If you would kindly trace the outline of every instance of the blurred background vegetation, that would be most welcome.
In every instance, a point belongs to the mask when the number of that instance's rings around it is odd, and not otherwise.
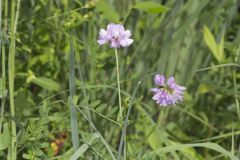
[[[116,154],[121,135],[121,129],[117,121],[118,103],[114,50],[106,46],[100,47],[96,42],[99,30],[106,27],[110,22],[124,24],[125,28],[131,30],[134,43],[129,48],[119,49],[121,87],[123,96],[124,112],[126,114],[131,96],[138,82],[142,77],[147,76],[142,82],[138,91],[133,107],[127,132],[127,159],[150,159],[154,158],[190,160],[219,159],[230,159],[223,154],[207,148],[190,148],[179,151],[172,151],[161,155],[150,152],[162,147],[178,144],[190,144],[202,142],[212,142],[218,144],[236,156],[239,155],[240,114],[239,105],[240,74],[239,70],[240,54],[240,0],[221,1],[215,0],[203,0],[199,1],[187,0],[155,0],[148,1],[130,0],[20,0],[20,4],[16,35],[15,76],[15,104],[18,141],[18,159],[31,159],[31,156],[40,159],[67,159],[73,154],[71,141],[68,98],[69,94],[69,67],[70,43],[72,39],[75,52],[76,76],[76,103],[83,113],[78,112],[80,144],[87,143],[92,145],[85,151],[82,159],[111,159],[103,143],[98,139],[91,140],[94,131],[88,121],[84,118],[83,114],[90,115],[93,123],[111,147],[112,151]],[[168,75],[174,75],[177,82],[187,88],[183,103],[177,106],[164,108],[157,106],[152,99],[150,88],[154,88],[152,72]],[[5,0],[2,5],[2,26],[7,25],[1,32],[1,42],[7,53],[10,45],[10,0],[8,6],[4,9]],[[9,98],[1,88],[1,98],[6,100],[3,123],[7,123],[9,116]],[[6,159],[7,151],[3,148],[0,152],[0,159]],[[90,114],[84,106],[91,107]],[[57,145],[57,140],[62,141],[61,145]],[[39,108],[45,108],[45,110],[38,112]],[[40,133],[34,133],[37,129]]]

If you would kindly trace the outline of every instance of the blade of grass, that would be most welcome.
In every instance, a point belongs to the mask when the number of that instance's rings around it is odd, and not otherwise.
[[[216,65],[212,67],[209,67],[201,69],[196,70],[195,72],[198,72],[207,70],[216,68],[227,67],[233,66],[234,67],[240,67],[240,65],[238,64],[233,63],[230,63],[226,64]]]
[[[78,62],[76,62],[77,64],[79,76],[79,78],[81,81],[83,85],[84,86],[85,86],[85,82],[83,76],[80,66]],[[90,121],[92,121],[92,116],[91,115],[90,108],[87,108],[87,114]],[[83,88],[83,92],[84,98],[85,100],[87,96],[86,88]]]
[[[220,154],[210,158],[209,160],[221,160],[226,157],[225,156],[225,155],[220,153]],[[237,155],[237,150],[236,153]]]
[[[72,141],[74,150],[77,150],[79,147],[79,140],[78,129],[78,125],[77,118],[76,109],[73,102],[73,98],[75,94],[76,90],[75,85],[75,53],[72,39],[70,39],[70,59],[69,72],[70,74],[69,79],[70,97],[69,104],[70,102],[70,113],[71,131]]]
[[[6,77],[5,68],[5,49],[2,45],[2,41],[0,41],[1,52],[2,56],[2,87],[1,85],[2,91],[1,90],[2,95],[1,108],[0,125],[0,135],[2,131],[3,116],[5,103],[5,98],[6,82],[5,75]],[[2,25],[1,27],[2,21],[2,1],[0,1],[0,31],[2,31]],[[5,6],[4,11],[5,9],[4,16],[7,17],[6,14],[7,13],[6,10],[7,9],[6,6],[8,5],[7,1],[5,1],[5,5],[3,6]],[[4,26],[6,26],[7,22],[6,24],[6,18],[4,18]],[[5,27],[4,28],[4,29],[2,33],[2,37],[5,32]]]
[[[232,132],[230,132],[228,133],[220,134],[220,135],[209,138],[202,139],[195,141],[192,142],[196,143],[205,142],[215,140],[228,138],[232,136]],[[236,131],[235,130],[234,135],[240,135],[240,130]]]
[[[235,103],[237,111],[237,114],[240,121],[240,109],[239,105],[238,92],[237,85],[236,74],[236,70],[234,70],[233,73],[233,79],[234,85],[235,99]]]
[[[159,155],[168,153],[173,151],[180,150],[180,151],[188,148],[197,147],[201,147],[211,149],[223,154],[224,155],[228,157],[232,160],[238,160],[238,158],[232,155],[232,153],[226,150],[217,144],[208,142],[209,143],[204,143],[188,144],[175,144],[171,146],[160,148],[151,152],[150,151],[150,155]]]
[[[234,135],[235,136],[234,132],[235,132],[234,124],[233,122],[232,133],[232,141],[231,152],[233,156],[235,151],[234,145],[235,143],[234,144],[235,140],[235,139]]]
[[[102,117],[115,124],[119,126],[121,126],[121,124],[116,121],[113,120],[107,117],[102,114],[97,112],[93,109],[88,107],[82,106],[78,106],[81,108],[83,108],[91,111]]]

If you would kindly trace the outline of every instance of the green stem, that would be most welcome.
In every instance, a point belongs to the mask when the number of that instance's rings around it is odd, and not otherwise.
[[[107,117],[100,113],[89,107],[81,106],[79,106],[79,108],[83,108],[91,111],[104,118],[110,121],[111,122],[112,122],[118,125],[119,126],[121,126],[121,124]],[[91,118],[90,120],[88,116],[88,118],[91,122]]]
[[[240,121],[240,109],[238,95],[237,83],[236,76],[236,70],[234,67],[233,74],[233,79],[234,85],[235,99],[235,103],[237,110],[237,114]],[[236,64],[237,63],[239,54],[240,52],[240,47],[239,45],[235,59]]]
[[[5,53],[3,53],[3,52],[0,48],[0,50],[2,54],[2,86],[1,86],[2,88],[1,93],[2,91],[2,96],[1,109],[0,124],[0,135],[2,130],[3,116],[4,111],[5,95]],[[2,33],[2,25],[1,27],[2,21],[2,1],[0,1],[0,30]],[[0,41],[0,46],[2,49],[2,41]]]
[[[122,120],[123,115],[122,114],[121,98],[121,93],[120,84],[120,80],[119,67],[119,63],[117,50],[115,47],[115,53],[116,61],[117,75],[117,79],[118,91],[119,105],[120,119]]]
[[[16,136],[16,127],[15,123],[13,119],[15,116],[14,97],[14,75],[15,53],[15,27],[15,0],[12,0],[11,5],[11,34],[10,36],[11,40],[9,52],[8,67],[9,67],[8,71],[9,77],[9,92],[10,110],[10,117],[11,125],[10,123],[11,133],[11,143],[9,148],[8,157],[9,160],[16,160],[16,145],[17,141]]]
[[[158,116],[157,125],[158,127],[162,125],[160,124],[164,123],[162,122],[164,118],[164,115],[165,107],[159,109],[161,110],[159,115]]]
[[[237,88],[236,74],[236,70],[234,70],[233,73],[233,79],[234,85],[235,99],[235,103],[237,110],[237,114],[240,121],[240,110],[238,96],[237,91],[238,93]]]
[[[14,117],[15,119],[15,114],[14,95],[14,87],[15,69],[15,37],[17,25],[18,17],[19,14],[20,0],[17,0],[17,8],[15,13],[15,9],[16,5],[15,4],[16,0],[12,0],[11,3],[11,24],[10,29],[11,27],[11,31],[10,40],[11,38],[9,52],[8,66],[9,86],[9,92],[10,110],[10,118],[11,124],[10,122],[11,136],[11,143],[8,152],[8,159],[11,160],[16,160],[17,156],[17,144],[16,129],[16,125],[13,119]]]

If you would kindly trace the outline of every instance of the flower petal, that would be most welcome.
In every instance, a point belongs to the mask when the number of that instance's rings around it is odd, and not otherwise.
[[[176,84],[175,81],[174,77],[172,76],[168,79],[167,84],[171,89],[175,89]]]
[[[120,43],[122,47],[126,47],[132,44],[133,43],[133,39],[125,39],[121,41],[120,42]]]
[[[165,84],[165,77],[163,75],[157,74],[156,74],[154,78],[154,82],[158,85],[160,86],[164,86]]]
[[[159,92],[161,90],[157,88],[153,88],[149,90],[155,93]]]
[[[117,24],[116,26],[115,24],[115,29],[119,31],[121,33],[125,32],[124,31],[124,26],[121,24]]]
[[[118,41],[114,40],[111,40],[111,42],[110,47],[113,48],[119,48],[120,47],[120,43],[119,45]]]
[[[100,39],[96,41],[99,43],[97,44],[102,45],[108,42],[108,41],[104,39]]]
[[[131,34],[130,30],[126,30],[124,33],[126,39],[127,38],[131,37]]]
[[[103,37],[101,38],[106,37],[107,33],[107,31],[103,29],[100,29],[99,35],[101,36],[99,37]]]

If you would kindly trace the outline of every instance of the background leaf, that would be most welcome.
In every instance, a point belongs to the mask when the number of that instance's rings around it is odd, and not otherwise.
[[[134,7],[134,8],[145,11],[148,13],[163,13],[169,10],[168,8],[162,5],[161,5],[158,3],[151,1],[147,1],[149,2],[137,2],[135,6]]]
[[[218,61],[219,62],[221,62],[223,58],[224,54],[223,56],[224,52],[223,51],[224,46],[222,45],[224,45],[224,41],[223,36],[220,42],[220,44],[217,44],[217,43],[213,35],[210,30],[209,30],[207,26],[204,26],[203,29],[204,40],[207,45],[211,51],[211,52],[213,55]]]
[[[96,8],[98,12],[102,12],[104,17],[109,20],[113,22],[118,22],[119,20],[119,16],[118,14],[109,3],[106,2],[106,0],[101,0],[96,4]]]
[[[5,123],[3,126],[3,133],[0,133],[0,150],[2,150],[6,149],[9,145],[11,141],[10,140],[11,137],[10,136],[9,128],[8,123]]]

